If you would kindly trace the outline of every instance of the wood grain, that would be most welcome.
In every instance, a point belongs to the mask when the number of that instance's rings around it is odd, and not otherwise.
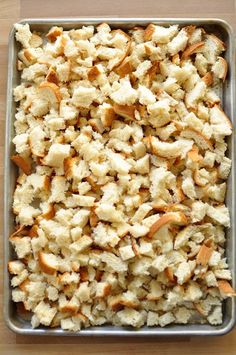
[[[216,17],[227,20],[236,30],[236,1],[230,0],[161,0],[122,0],[118,1],[104,0],[67,0],[0,0],[0,27],[1,31],[0,42],[0,157],[0,179],[3,180],[4,129],[5,119],[5,100],[7,69],[7,52],[8,34],[12,24],[21,18],[32,17],[98,16],[131,17]],[[17,335],[8,330],[0,313],[0,355],[43,354],[50,355],[67,354],[71,355],[76,354],[115,354],[122,355],[137,354],[143,355],[147,354],[178,355],[186,354],[199,355],[231,355],[236,354],[236,329],[224,337],[190,338],[153,338],[149,339],[121,338],[87,338],[65,337],[49,337],[23,336]],[[2,271],[2,244],[0,244],[0,266]],[[2,293],[2,283],[0,293],[0,307],[3,308]],[[2,198],[3,187],[1,183],[0,193]]]

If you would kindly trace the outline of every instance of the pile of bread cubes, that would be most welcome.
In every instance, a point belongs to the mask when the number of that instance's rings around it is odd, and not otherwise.
[[[15,24],[16,39],[20,44],[17,65],[21,79],[13,94],[17,105],[15,120],[15,154],[11,159],[20,168],[13,199],[16,229],[9,239],[15,251],[15,259],[9,262],[13,301],[21,304],[24,311],[32,312],[32,328],[41,325],[77,331],[85,327],[109,324],[139,328],[144,325],[163,327],[172,323],[183,324],[196,322],[217,325],[222,323],[222,299],[236,294],[230,283],[231,277],[225,256],[225,228],[230,226],[229,210],[225,205],[226,180],[230,172],[231,161],[226,155],[227,145],[224,137],[232,134],[232,124],[221,107],[216,88],[221,86],[227,75],[227,62],[221,55],[227,48],[218,37],[192,25],[184,27],[173,25],[167,27],[151,24],[145,28],[135,27],[129,30],[113,29],[105,22],[97,26],[84,26],[78,29],[65,30],[61,27],[52,27],[46,35],[30,31],[29,24]]]

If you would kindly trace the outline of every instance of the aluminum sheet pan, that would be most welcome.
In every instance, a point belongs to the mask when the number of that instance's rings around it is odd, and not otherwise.
[[[42,327],[32,329],[31,325],[29,320],[20,318],[16,311],[16,305],[11,299],[10,277],[8,273],[7,266],[8,261],[13,257],[13,250],[9,243],[8,238],[14,229],[14,217],[12,211],[12,200],[17,174],[17,169],[10,160],[10,157],[14,151],[12,140],[14,136],[14,117],[16,107],[12,95],[12,91],[15,86],[19,84],[20,79],[16,67],[17,53],[19,49],[19,45],[14,38],[15,31],[14,27],[10,33],[9,44],[8,73],[7,104],[6,123],[5,156],[5,172],[4,191],[4,316],[6,323],[11,330],[20,334],[70,336],[181,336],[210,335],[222,335],[228,333],[234,326],[236,319],[236,300],[228,298],[224,303],[223,316],[223,324],[218,326],[213,326],[206,324],[171,325],[164,328],[156,327],[149,328],[145,326],[138,330],[126,327],[117,327],[109,325],[88,328],[76,333],[62,330],[57,328],[53,329]],[[19,22],[22,23],[29,23],[31,29],[41,32],[46,32],[50,27],[55,25],[62,26],[66,29],[79,28],[85,25],[96,25],[103,22],[107,22],[111,27],[116,28],[128,29],[136,25],[145,26],[150,23],[167,26],[168,25],[178,24],[184,26],[192,24],[203,27],[207,31],[215,34],[221,38],[227,45],[227,50],[225,56],[229,64],[229,72],[227,80],[220,89],[220,94],[224,109],[234,124],[235,101],[235,60],[234,37],[231,27],[224,21],[219,19],[197,18],[89,18],[62,18],[52,19],[26,19]],[[235,266],[236,250],[235,225],[235,139],[233,134],[228,140],[228,155],[232,160],[232,169],[228,181],[228,188],[226,202],[231,214],[231,227],[227,231],[226,255],[233,278],[233,286],[236,287],[235,278]]]

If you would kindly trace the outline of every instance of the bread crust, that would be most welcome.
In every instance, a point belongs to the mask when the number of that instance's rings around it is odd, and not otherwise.
[[[39,265],[42,271],[47,274],[52,275],[56,274],[57,268],[54,264],[55,263],[50,263],[48,259],[47,254],[41,251],[38,254],[38,259]]]
[[[180,212],[175,212],[177,213],[167,213],[162,216],[159,220],[152,225],[148,234],[148,238],[150,238],[151,239],[155,233],[159,231],[160,229],[161,228],[167,224],[168,224],[187,225],[188,221],[188,220],[184,213]]]
[[[30,175],[32,170],[31,164],[29,160],[26,159],[18,154],[11,156],[11,160],[27,175]]]
[[[114,112],[118,115],[126,119],[130,120],[134,120],[135,118],[135,109],[136,109],[134,105],[128,106],[129,105],[124,105],[114,104],[113,107]]]

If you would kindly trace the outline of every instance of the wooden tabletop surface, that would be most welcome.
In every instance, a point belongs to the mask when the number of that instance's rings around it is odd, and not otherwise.
[[[0,0],[0,178],[2,182],[3,175],[5,108],[6,80],[7,76],[7,47],[9,31],[13,23],[23,18],[46,17],[79,17],[83,16],[120,17],[215,17],[227,20],[236,32],[236,0],[116,0],[4,0]],[[1,310],[0,315],[0,355],[42,354],[48,355],[65,354],[71,355],[76,354],[114,354],[121,355],[138,354],[142,355],[147,354],[178,355],[182,354],[215,355],[231,355],[236,354],[236,329],[226,336],[220,337],[190,338],[146,338],[141,339],[131,338],[103,338],[51,337],[24,336],[16,335],[7,328],[4,322]],[[2,245],[0,245],[0,271],[2,274]],[[0,307],[3,308],[2,293],[2,282],[0,288]],[[0,192],[2,197],[3,187],[0,183]]]

